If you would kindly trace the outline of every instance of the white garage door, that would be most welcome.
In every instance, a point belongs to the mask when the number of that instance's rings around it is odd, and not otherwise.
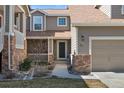
[[[92,43],[92,70],[95,71],[124,71],[124,40],[93,40]]]

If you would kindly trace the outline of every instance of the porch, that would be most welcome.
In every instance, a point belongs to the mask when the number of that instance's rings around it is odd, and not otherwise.
[[[48,63],[55,62],[55,61],[57,62],[56,60],[67,60],[69,53],[70,55],[71,49],[70,51],[71,47],[70,49],[71,45],[71,40],[69,39],[63,39],[47,38],[44,38],[40,39],[27,39],[27,51],[28,57],[34,61],[39,62],[50,62]]]

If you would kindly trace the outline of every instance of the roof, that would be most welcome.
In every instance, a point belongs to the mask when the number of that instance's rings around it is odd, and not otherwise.
[[[22,5],[22,6],[24,9],[27,16],[30,16],[30,7],[27,5]]]
[[[69,31],[58,31],[52,30],[48,30],[46,31],[30,31],[32,32],[28,31],[27,30],[27,34],[26,32],[27,37],[31,38],[35,37],[33,38],[39,37],[43,37],[41,38],[46,37],[59,38],[71,38],[71,32]]]
[[[70,4],[69,9],[71,20],[71,22],[73,26],[103,26],[101,25],[107,26],[111,26],[109,25],[114,26],[114,25],[117,26],[124,26],[124,19],[112,19],[110,18],[100,10],[93,7],[95,6],[91,5],[71,5]]]
[[[30,12],[32,12],[39,11],[49,16],[56,15],[64,15],[69,16],[70,14],[69,15],[69,10],[67,9],[62,9],[64,10],[60,9],[56,10],[55,9],[51,10],[43,10],[39,9],[35,9]]]

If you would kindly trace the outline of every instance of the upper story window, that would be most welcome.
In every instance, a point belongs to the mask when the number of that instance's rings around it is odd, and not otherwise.
[[[58,17],[57,20],[57,26],[67,26],[67,17]]]
[[[41,31],[43,28],[43,16],[33,16],[33,30],[36,31]]]

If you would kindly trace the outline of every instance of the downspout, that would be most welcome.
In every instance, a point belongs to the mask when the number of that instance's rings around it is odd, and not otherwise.
[[[11,43],[11,38],[12,32],[10,32],[14,29],[13,28],[12,24],[13,26],[12,22],[13,24],[12,20],[14,19],[11,18],[13,11],[14,10],[10,8],[13,8],[10,4],[8,10],[9,8],[9,27],[8,40],[8,66],[9,70],[13,70],[12,67],[11,60],[12,62],[11,58],[12,54],[11,56],[11,46],[10,41]]]
[[[10,35],[11,35],[9,30],[8,37],[8,62],[9,70],[13,70],[11,68],[11,64],[10,61],[11,63],[10,59],[11,61],[10,57],[11,53],[10,52]]]

